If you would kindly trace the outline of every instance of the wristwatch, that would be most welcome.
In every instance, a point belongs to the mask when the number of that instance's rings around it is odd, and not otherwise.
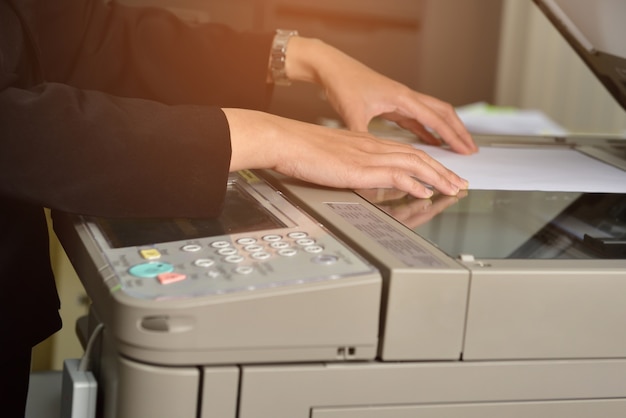
[[[273,41],[270,56],[269,68],[272,82],[277,85],[287,86],[291,84],[291,80],[287,77],[285,69],[287,46],[289,39],[294,36],[298,36],[298,31],[294,30],[277,29]]]

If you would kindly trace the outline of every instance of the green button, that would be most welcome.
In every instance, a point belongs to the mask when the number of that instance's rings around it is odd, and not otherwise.
[[[160,262],[150,262],[148,263],[144,263],[133,266],[129,269],[129,273],[136,277],[145,278],[156,278],[159,274],[173,272],[174,268],[172,264]]]

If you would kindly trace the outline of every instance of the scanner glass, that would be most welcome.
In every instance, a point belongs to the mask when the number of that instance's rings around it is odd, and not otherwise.
[[[452,257],[468,254],[485,259],[585,259],[626,258],[626,194],[614,194],[558,192],[473,190],[460,197],[435,195],[431,203],[405,196],[398,199],[384,199],[384,192],[377,192],[377,200],[374,204],[422,237],[431,242]],[[360,194],[372,202],[371,195]]]

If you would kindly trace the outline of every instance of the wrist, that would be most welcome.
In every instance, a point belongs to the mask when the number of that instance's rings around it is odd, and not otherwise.
[[[288,76],[286,67],[287,59],[287,53],[288,45],[293,37],[297,37],[299,33],[295,30],[277,29],[273,39],[270,55],[268,70],[269,81],[277,85],[285,85],[287,86],[291,84],[291,80]]]
[[[286,68],[287,75],[291,80],[309,82],[324,85],[336,77],[338,71],[342,70],[341,66],[345,61],[346,56],[342,52],[321,40],[314,38],[308,38],[299,36],[291,39],[289,47],[289,54],[287,55]]]

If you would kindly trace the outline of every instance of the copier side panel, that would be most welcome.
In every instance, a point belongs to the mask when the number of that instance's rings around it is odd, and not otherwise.
[[[383,297],[382,301],[379,358],[386,361],[405,360],[459,360],[461,356],[466,315],[466,310],[469,287],[469,270],[414,234],[410,230],[351,191],[334,190],[313,186],[272,172],[263,173],[292,199],[312,213],[349,244],[376,265],[383,276]]]
[[[239,418],[308,418],[312,416],[327,417],[321,412],[326,408],[337,411],[343,408],[367,412],[368,408],[380,412],[379,417],[404,417],[408,415],[393,415],[394,409],[404,408],[414,413],[412,417],[431,416],[429,408],[438,407],[454,416],[471,416],[472,411],[493,412],[482,416],[536,416],[519,414],[534,411],[545,417],[550,411],[570,411],[576,406],[589,408],[585,418],[598,416],[617,417],[626,415],[626,360],[621,360],[592,361],[443,362],[401,362],[264,366],[243,366],[242,371],[242,382],[240,395]],[[529,403],[538,403],[534,408],[528,408]],[[339,413],[333,417],[345,418]],[[580,401],[592,401],[588,405]],[[562,406],[555,407],[557,400]],[[507,414],[499,415],[504,410]]]
[[[463,355],[463,360],[599,358],[626,358],[626,305],[623,300],[626,293],[626,260],[536,260],[532,263],[515,260],[483,260],[475,263],[467,263],[472,269],[472,283],[468,307],[467,326]]]

